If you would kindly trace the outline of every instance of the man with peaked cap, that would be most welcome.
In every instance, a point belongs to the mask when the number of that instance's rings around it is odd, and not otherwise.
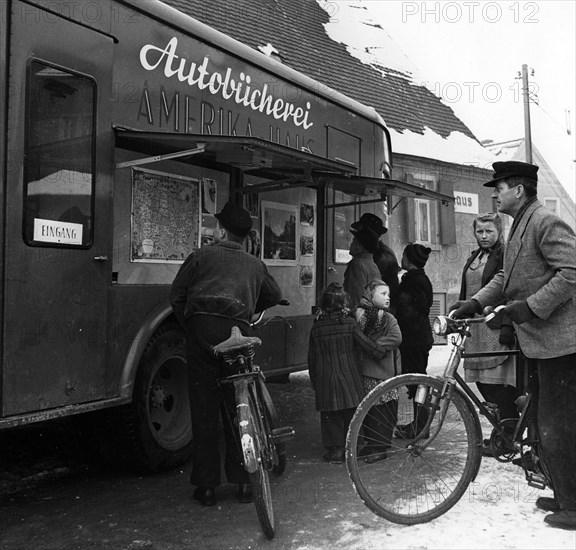
[[[252,226],[250,213],[234,203],[228,202],[216,216],[217,226],[214,232],[215,244],[194,251],[182,265],[173,282],[170,295],[173,312],[185,330],[186,338],[189,388],[193,438],[193,452],[190,482],[197,487],[193,496],[204,506],[216,505],[215,489],[220,483],[220,456],[218,446],[218,430],[221,395],[217,380],[230,373],[224,373],[222,365],[212,352],[212,347],[228,338],[234,325],[245,334],[253,314],[279,303],[281,299],[281,290],[262,261],[243,250],[243,243]],[[227,416],[223,415],[226,445],[225,471],[228,481],[239,485],[238,498],[240,502],[250,502],[252,498],[248,476],[235,440],[234,427],[227,422]],[[233,388],[221,390],[233,423],[236,408]]]
[[[470,317],[475,313],[480,313],[485,306],[507,302],[505,311],[513,321],[522,352],[537,368],[539,388],[537,419],[544,461],[552,478],[554,498],[540,497],[536,502],[537,508],[551,512],[543,520],[555,527],[576,530],[576,242],[576,236],[572,228],[545,208],[537,199],[537,165],[517,161],[495,162],[493,179],[483,185],[494,189],[492,195],[499,211],[515,218],[507,240],[502,270],[483,288],[469,300],[455,303],[451,307],[456,318]]]

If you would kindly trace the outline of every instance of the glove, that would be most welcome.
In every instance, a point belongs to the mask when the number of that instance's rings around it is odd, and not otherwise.
[[[515,300],[508,303],[505,308],[505,312],[514,323],[518,324],[522,324],[536,318],[536,315],[532,311],[528,305],[526,300]]]
[[[515,343],[515,332],[513,326],[509,325],[502,325],[500,329],[499,338],[499,343],[504,345],[513,346]]]
[[[453,304],[449,307],[449,311],[455,311],[452,317],[457,319],[468,318],[473,317],[476,313],[480,313],[482,309],[480,304],[477,300],[471,299],[466,301],[458,301]]]

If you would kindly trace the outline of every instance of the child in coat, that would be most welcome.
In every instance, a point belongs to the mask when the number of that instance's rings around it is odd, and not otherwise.
[[[403,251],[401,266],[406,271],[402,277],[398,291],[396,315],[402,335],[402,342],[400,349],[402,360],[403,374],[412,373],[426,374],[429,356],[434,340],[429,316],[433,301],[433,287],[424,269],[431,252],[431,248],[418,244],[408,244]],[[400,437],[411,439],[421,432],[427,423],[428,415],[426,411],[413,401],[413,421],[405,425],[399,426],[397,432]],[[417,385],[409,385],[408,390],[408,397],[413,400],[416,392]]]
[[[356,319],[363,333],[362,342],[361,366],[364,388],[367,393],[382,382],[400,373],[399,356],[398,348],[402,341],[400,329],[393,315],[388,312],[390,305],[390,288],[383,280],[373,280],[367,285],[356,312]],[[386,394],[372,408],[363,425],[363,434],[365,445],[358,454],[369,464],[385,459],[397,420],[398,395]]]
[[[334,463],[343,463],[347,431],[356,407],[365,395],[359,368],[358,355],[353,334],[357,329],[355,321],[350,315],[350,298],[339,283],[332,283],[323,291],[318,304],[321,309],[321,314],[312,327],[309,340],[308,361],[309,373],[316,400],[316,410],[320,411],[321,436],[325,451],[322,456],[322,461]]]

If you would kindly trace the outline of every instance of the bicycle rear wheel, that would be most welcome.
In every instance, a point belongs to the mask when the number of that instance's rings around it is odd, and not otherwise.
[[[261,402],[263,405],[266,416],[266,427],[269,431],[266,433],[271,433],[274,428],[278,428],[279,424],[278,416],[270,394],[264,382],[259,378],[257,389],[259,393]],[[272,472],[278,476],[284,473],[287,464],[286,449],[286,444],[283,442],[275,443],[275,456],[273,461]]]
[[[249,477],[252,488],[254,501],[258,517],[263,533],[269,540],[275,536],[275,521],[272,494],[269,476],[269,468],[271,468],[271,456],[274,452],[273,443],[270,436],[271,432],[261,401],[257,397],[255,385],[250,385],[248,393],[248,406],[252,420],[251,425],[253,427],[252,434],[256,452],[258,466],[254,472],[249,473]]]
[[[477,414],[462,393],[453,387],[451,400],[440,399],[443,382],[433,377],[407,374],[396,377],[377,386],[364,399],[355,412],[347,434],[346,461],[349,475],[359,496],[370,510],[381,517],[398,524],[415,524],[427,522],[445,513],[458,502],[477,473],[481,462],[482,435]],[[428,430],[423,429],[432,402],[439,399],[441,408],[434,416]],[[408,397],[408,388],[417,386],[423,406],[417,406]],[[405,428],[403,436],[398,426],[414,426],[413,434]],[[443,407],[446,414],[440,426]]]

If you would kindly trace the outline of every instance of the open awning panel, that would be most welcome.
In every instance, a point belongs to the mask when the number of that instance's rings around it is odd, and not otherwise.
[[[182,153],[181,159],[194,155],[196,160],[231,166],[256,175],[259,171],[268,174],[277,174],[279,178],[290,174],[306,176],[317,170],[327,171],[332,173],[345,174],[355,173],[358,169],[350,164],[324,158],[314,154],[253,137],[203,135],[137,131],[116,127],[116,145],[121,148],[154,155],[149,162],[156,162],[155,157],[162,156],[176,158],[174,154]],[[142,159],[137,159],[132,165],[143,164]],[[130,163],[122,163],[123,168]]]
[[[116,126],[116,147],[139,152],[150,156],[117,164],[117,169],[177,158],[182,161],[207,166],[235,167],[249,174],[268,180],[263,183],[245,186],[241,191],[246,194],[303,186],[330,187],[354,196],[366,198],[370,202],[382,200],[388,196],[409,197],[421,197],[440,201],[446,204],[454,201],[454,197],[433,191],[398,180],[357,176],[357,167],[351,164],[325,158],[306,151],[302,151],[254,137],[202,135],[160,132],[146,132]]]

